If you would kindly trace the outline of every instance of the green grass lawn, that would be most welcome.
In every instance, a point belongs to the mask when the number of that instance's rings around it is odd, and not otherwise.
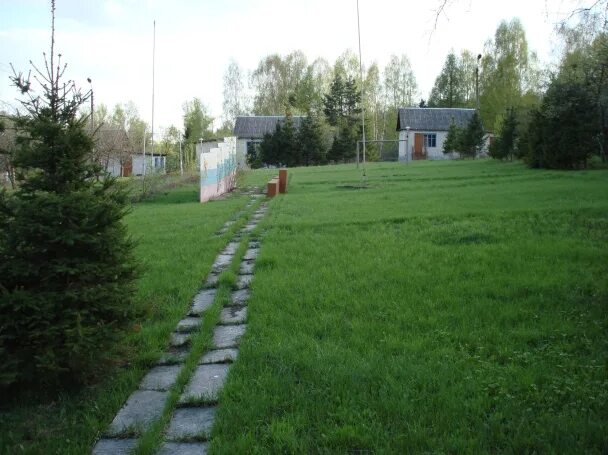
[[[222,396],[212,442],[213,453],[386,453],[571,452],[606,453],[608,445],[608,171],[561,172],[529,170],[519,164],[480,161],[368,164],[367,187],[360,188],[361,174],[351,165],[290,170],[289,194],[271,200],[270,211],[259,227],[262,243],[250,302],[248,330]],[[249,199],[238,195],[204,205],[197,203],[197,185],[188,185],[159,194],[147,202],[136,204],[125,222],[138,242],[136,254],[144,268],[135,301],[141,316],[118,348],[120,361],[107,365],[94,386],[41,404],[39,397],[18,396],[0,408],[0,453],[85,454],[168,343],[170,333],[184,314],[218,253],[239,225],[220,238],[213,235],[230,217],[245,221],[244,207]],[[163,435],[159,424],[144,436],[138,453],[153,453]],[[245,184],[263,186],[275,169],[249,172]],[[210,335],[212,317],[195,343],[195,349],[203,349]],[[220,295],[226,298],[231,274],[227,272]]]
[[[198,203],[198,185],[190,184],[156,196],[148,202],[136,204],[132,212],[126,219],[131,234],[137,240],[136,255],[142,267],[142,275],[138,282],[135,302],[141,315],[117,350],[120,361],[112,365],[104,364],[97,383],[77,393],[68,392],[53,401],[41,400],[39,396],[18,396],[0,406],[0,454],[89,454],[95,440],[106,428],[131,392],[135,390],[143,376],[168,345],[170,333],[185,314],[217,254],[231,238],[230,232],[220,237],[214,235],[228,219],[236,217],[250,199],[244,196],[234,195],[224,200],[203,204]],[[244,223],[245,214],[238,219]]]
[[[249,314],[249,328],[221,399],[212,444],[213,453],[476,453],[485,452],[530,453],[607,453],[608,439],[608,171],[564,172],[529,170],[519,164],[482,161],[367,165],[367,188],[360,189],[361,176],[352,165],[290,170],[289,194],[272,199],[269,215],[262,223],[262,251],[257,263]],[[271,171],[251,173],[249,182],[261,185]]]

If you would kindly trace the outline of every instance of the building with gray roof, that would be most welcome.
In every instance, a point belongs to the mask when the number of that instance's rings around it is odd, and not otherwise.
[[[424,159],[448,159],[460,157],[458,153],[443,154],[443,145],[448,133],[449,126],[453,123],[460,128],[466,128],[476,109],[460,108],[425,108],[414,107],[410,108],[399,108],[397,118],[397,130],[399,134],[399,160]]]
[[[276,130],[278,125],[285,122],[286,115],[279,116],[274,115],[272,116],[240,116],[236,117],[234,129],[234,134],[237,138],[237,159],[242,167],[246,164],[246,157],[248,152],[253,153],[257,144],[261,143],[266,134],[273,134]],[[292,120],[295,130],[299,129],[304,116],[292,116]]]

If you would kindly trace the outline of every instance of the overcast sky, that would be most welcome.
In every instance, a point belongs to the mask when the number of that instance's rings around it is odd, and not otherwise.
[[[232,57],[247,71],[252,71],[264,56],[277,52],[283,55],[300,48],[311,61],[321,56],[331,63],[347,49],[357,50],[356,0],[57,0],[56,33],[57,48],[69,66],[66,74],[84,88],[88,88],[87,77],[92,79],[96,102],[112,106],[118,102],[134,101],[144,121],[151,122],[153,21],[156,20],[156,54],[155,129],[160,134],[161,127],[182,125],[182,104],[197,96],[208,106],[219,128],[222,111],[223,75]],[[391,54],[407,54],[412,64],[422,96],[425,100],[449,50],[469,49],[474,53],[482,52],[484,42],[492,37],[500,21],[519,17],[525,28],[530,48],[536,50],[546,65],[551,61],[555,24],[583,0],[451,0],[435,26],[435,12],[441,0],[360,0],[362,59],[368,63],[375,61],[383,67]],[[16,105],[17,91],[9,84],[10,62],[18,70],[27,71],[29,59],[42,65],[42,52],[48,51],[50,40],[50,9],[48,0],[0,0],[0,110]]]

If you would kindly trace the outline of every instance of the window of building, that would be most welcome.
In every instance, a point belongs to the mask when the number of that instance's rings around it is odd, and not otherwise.
[[[424,146],[427,148],[435,148],[436,146],[436,134],[424,134]]]

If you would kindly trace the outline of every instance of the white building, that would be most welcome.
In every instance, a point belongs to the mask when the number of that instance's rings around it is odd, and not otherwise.
[[[145,169],[144,168],[144,158],[143,154],[131,154],[131,161],[132,167],[131,169],[132,175],[143,175],[145,170],[145,174],[160,173],[164,174],[166,167],[166,155],[164,154],[155,153],[154,155],[147,153],[145,157]]]
[[[256,148],[262,141],[265,134],[274,134],[278,124],[285,122],[285,115],[281,116],[238,116],[235,121],[234,134],[237,139],[237,151],[236,149],[237,163],[240,166],[247,166],[247,155],[256,153]],[[292,116],[293,125],[295,130],[299,129],[303,116]]]
[[[454,108],[419,108],[402,108],[398,110],[397,127],[399,134],[399,161],[409,160],[428,159],[433,160],[458,158],[460,154],[456,153],[443,154],[443,145],[448,133],[449,126],[453,123],[459,128],[466,128],[476,109]]]

